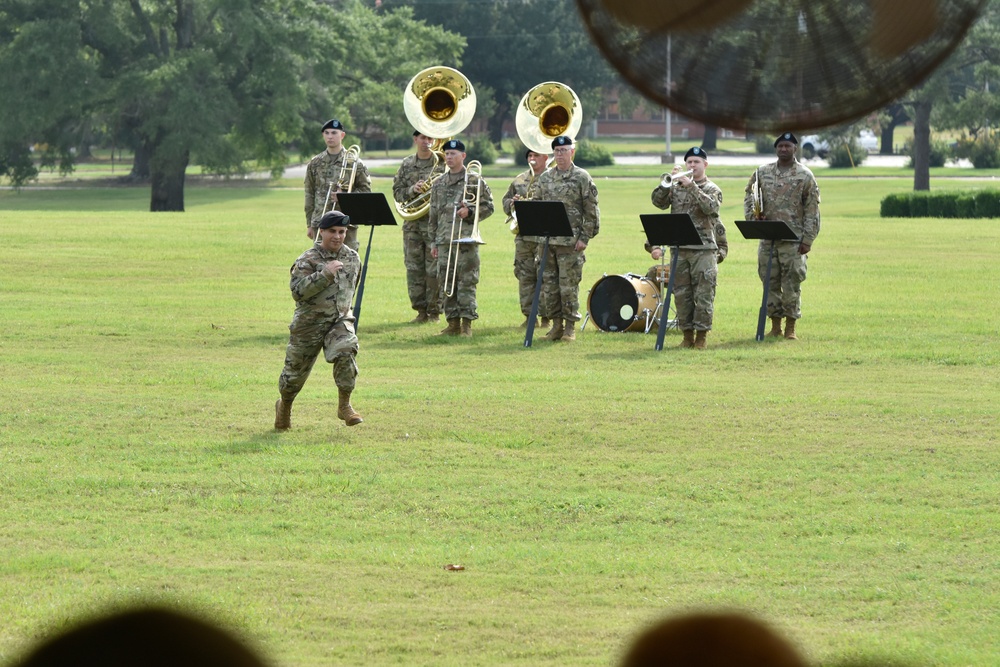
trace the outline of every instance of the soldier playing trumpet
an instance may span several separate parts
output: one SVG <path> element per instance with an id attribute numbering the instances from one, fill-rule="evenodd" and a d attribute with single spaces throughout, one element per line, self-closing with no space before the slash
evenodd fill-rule
<path id="1" fill-rule="evenodd" d="M 322 127 L 323 137 L 326 144 L 326 150 L 312 158 L 307 166 L 304 183 L 305 195 L 305 212 L 308 238 L 316 239 L 318 223 L 323 214 L 331 210 L 340 210 L 336 193 L 345 191 L 366 193 L 371 191 L 371 182 L 369 172 L 356 151 L 345 150 L 342 144 L 346 132 L 340 120 L 333 119 L 326 122 Z M 345 245 L 356 251 L 359 247 L 356 224 L 348 228 Z"/>

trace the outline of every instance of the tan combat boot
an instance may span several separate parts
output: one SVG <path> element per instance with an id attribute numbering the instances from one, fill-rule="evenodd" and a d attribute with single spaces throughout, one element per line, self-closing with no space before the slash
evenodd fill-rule
<path id="1" fill-rule="evenodd" d="M 693 344 L 695 349 L 706 349 L 707 344 L 706 340 L 707 332 L 706 330 L 698 330 L 695 335 L 694 344 Z"/>
<path id="2" fill-rule="evenodd" d="M 562 319 L 553 319 L 551 327 L 544 337 L 546 340 L 553 341 L 561 340 L 564 330 L 563 321 Z"/>
<path id="3" fill-rule="evenodd" d="M 428 322 L 429 320 L 427 312 L 424 310 L 419 310 L 416 316 L 409 323 L 416 324 L 420 324 Z"/>
<path id="4" fill-rule="evenodd" d="M 344 389 L 338 389 L 339 395 L 339 402 L 337 414 L 338 418 L 345 421 L 346 425 L 351 426 L 359 424 L 363 422 L 361 415 L 354 410 L 350 403 L 350 397 L 352 392 Z"/>
<path id="5" fill-rule="evenodd" d="M 275 419 L 274 428 L 277 430 L 287 430 L 291 428 L 291 415 L 292 399 L 286 400 L 279 398 L 275 405 Z"/>
<path id="6" fill-rule="evenodd" d="M 771 330 L 767 334 L 767 336 L 778 337 L 782 337 L 781 322 L 781 317 L 773 317 L 772 315 L 771 320 L 772 326 Z"/>
<path id="7" fill-rule="evenodd" d="M 571 342 L 576 340 L 575 330 L 575 326 L 576 322 L 574 321 L 566 320 L 564 327 L 563 334 L 559 340 L 566 342 Z"/>
<path id="8" fill-rule="evenodd" d="M 461 333 L 460 318 L 452 318 L 448 320 L 448 326 L 444 329 L 440 331 L 438 335 L 456 336 Z"/>
<path id="9" fill-rule="evenodd" d="M 546 317 L 542 317 L 541 319 L 540 326 L 543 328 L 549 327 L 551 326 L 551 322 L 550 318 Z"/>
<path id="10" fill-rule="evenodd" d="M 679 346 L 681 348 L 693 348 L 695 343 L 694 332 L 693 330 L 683 330 L 683 339 Z"/>
<path id="11" fill-rule="evenodd" d="M 796 319 L 788 317 L 790 318 L 786 318 L 786 323 L 784 337 L 790 340 L 797 340 L 797 337 L 795 333 Z"/>
<path id="12" fill-rule="evenodd" d="M 427 321 L 429 322 L 436 323 L 440 321 L 440 313 L 436 312 L 432 312 L 428 311 L 427 316 Z"/>
<path id="13" fill-rule="evenodd" d="M 460 335 L 464 337 L 472 337 L 472 332 L 471 328 L 472 324 L 472 320 L 468 318 L 461 318 L 460 327 Z"/>

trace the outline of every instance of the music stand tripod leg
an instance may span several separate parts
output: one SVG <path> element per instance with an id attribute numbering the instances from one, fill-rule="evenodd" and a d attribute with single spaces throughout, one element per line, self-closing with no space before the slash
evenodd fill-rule
<path id="1" fill-rule="evenodd" d="M 353 312 L 355 317 L 355 330 L 357 330 L 360 318 L 365 281 L 374 231 L 375 227 L 371 226 L 369 239 L 361 272 L 358 284 Z"/>
<path id="2" fill-rule="evenodd" d="M 671 246 L 671 259 L 670 272 L 659 325 L 657 338 L 655 346 L 655 350 L 662 351 L 669 317 L 669 305 L 673 290 L 677 259 L 677 248 Z"/>
<path id="3" fill-rule="evenodd" d="M 536 284 L 529 316 L 524 343 L 525 348 L 531 347 L 534 329 L 538 311 L 543 278 L 543 274 L 546 262 L 549 237 L 545 237 L 541 258 L 536 279 Z"/>
<path id="4" fill-rule="evenodd" d="M 771 276 L 773 258 L 774 254 L 775 243 L 772 239 L 769 251 L 769 255 L 764 279 L 762 303 L 759 311 L 758 324 L 756 335 L 756 340 L 759 342 L 764 340 L 764 332 L 767 315 L 767 303 L 769 294 L 770 274 Z"/>

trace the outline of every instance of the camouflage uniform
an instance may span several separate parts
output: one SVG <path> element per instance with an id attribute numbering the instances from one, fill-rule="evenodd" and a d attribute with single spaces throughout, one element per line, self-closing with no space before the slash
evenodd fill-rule
<path id="1" fill-rule="evenodd" d="M 340 175 L 346 153 L 346 148 L 336 155 L 332 155 L 326 150 L 311 159 L 307 165 L 304 183 L 305 197 L 304 206 L 307 225 L 315 230 L 324 211 L 331 183 L 334 183 L 333 192 L 337 192 L 337 180 Z M 366 193 L 371 192 L 371 180 L 367 168 L 359 157 L 351 192 Z M 348 228 L 345 244 L 357 253 L 359 246 L 357 226 L 351 224 Z M 340 210 L 339 202 L 326 210 Z M 346 173 L 350 176 L 350 167 Z"/>
<path id="2" fill-rule="evenodd" d="M 403 244 L 408 294 L 413 310 L 435 316 L 441 313 L 440 292 L 437 279 L 437 261 L 430 255 L 435 242 L 428 232 L 428 215 L 415 220 L 403 221 Z M 414 155 L 410 155 L 403 160 L 394 177 L 393 184 L 393 197 L 396 202 L 404 203 L 418 196 L 411 189 L 417 182 L 429 180 L 435 161 L 433 157 L 423 160 Z M 443 166 L 443 160 L 440 165 L 437 174 Z"/>
<path id="3" fill-rule="evenodd" d="M 779 168 L 777 162 L 761 166 L 750 179 L 745 192 L 744 207 L 745 219 L 752 219 L 753 202 L 752 185 L 759 174 L 763 206 L 763 219 L 785 221 L 800 240 L 775 242 L 775 260 L 772 265 L 767 310 L 768 317 L 800 319 L 801 315 L 801 284 L 806 278 L 806 255 L 798 253 L 800 242 L 812 246 L 820 230 L 820 191 L 811 171 L 797 161 L 788 169 Z M 763 283 L 772 241 L 761 240 L 758 249 L 758 273 Z"/>
<path id="4" fill-rule="evenodd" d="M 725 227 L 718 216 L 723 197 L 721 190 L 711 181 L 706 179 L 687 188 L 676 182 L 671 188 L 656 187 L 651 194 L 652 204 L 661 209 L 670 208 L 673 213 L 686 213 L 691 216 L 703 244 L 678 247 L 673 290 L 678 327 L 683 331 L 710 331 L 712 327 L 718 270 L 717 264 L 726 258 L 728 247 Z M 660 267 L 653 266 L 650 270 L 650 274 Z M 646 250 L 651 251 L 652 247 L 647 243 Z M 664 253 L 669 253 L 669 248 L 663 248 Z M 655 281 L 655 276 L 646 275 Z"/>
<path id="5" fill-rule="evenodd" d="M 458 238 L 468 237 L 472 234 L 475 208 L 470 206 L 469 215 L 463 220 L 454 216 L 456 202 L 460 202 L 465 194 L 464 181 L 466 172 L 464 168 L 457 174 L 447 173 L 436 181 L 432 189 L 428 225 L 428 233 L 438 246 L 438 280 L 442 294 L 443 310 L 448 321 L 458 318 L 473 320 L 478 318 L 476 298 L 476 287 L 479 281 L 480 267 L 479 249 L 477 244 L 451 244 L 452 222 L 457 219 L 461 224 L 456 226 L 456 234 Z M 478 208 L 480 221 L 489 217 L 494 211 L 492 193 L 486 181 L 482 180 Z M 452 253 L 458 253 L 455 293 L 450 297 L 445 295 L 449 287 L 445 282 L 450 245 Z M 469 189 L 475 189 L 476 177 L 469 177 Z"/>
<path id="6" fill-rule="evenodd" d="M 574 165 L 568 170 L 549 169 L 539 177 L 533 200 L 563 201 L 574 236 L 550 237 L 548 255 L 543 276 L 543 297 L 545 304 L 544 312 L 554 319 L 562 319 L 568 322 L 578 322 L 581 318 L 579 310 L 579 284 L 582 279 L 583 266 L 586 260 L 584 251 L 576 251 L 574 246 L 578 240 L 586 244 L 599 233 L 600 219 L 597 188 L 588 172 Z"/>
<path id="7" fill-rule="evenodd" d="M 539 257 L 542 247 L 541 238 L 536 236 L 523 236 L 519 234 L 515 236 L 514 275 L 518 281 L 520 306 L 522 313 L 526 318 L 530 315 L 537 279 L 537 273 Z M 524 199 L 533 176 L 533 172 L 530 168 L 514 178 L 502 200 L 503 210 L 509 217 L 514 210 L 514 196 L 518 195 Z M 539 304 L 539 314 L 544 318 L 549 318 L 544 302 Z"/>
<path id="8" fill-rule="evenodd" d="M 333 363 L 333 375 L 338 388 L 349 392 L 353 390 L 358 371 L 355 359 L 359 347 L 354 328 L 354 317 L 351 307 L 355 283 L 360 270 L 360 259 L 357 253 L 345 245 L 336 253 L 326 252 L 318 242 L 299 257 L 291 268 L 290 288 L 297 307 L 289 327 L 290 335 L 284 367 L 279 380 L 279 390 L 283 401 L 290 403 L 302 388 L 320 351 L 324 350 L 327 363 Z M 325 269 L 325 264 L 334 260 L 342 261 L 344 267 L 332 274 Z"/>

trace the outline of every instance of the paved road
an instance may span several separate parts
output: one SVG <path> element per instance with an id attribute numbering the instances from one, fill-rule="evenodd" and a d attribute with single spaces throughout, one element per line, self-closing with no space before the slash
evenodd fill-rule
<path id="1" fill-rule="evenodd" d="M 774 160 L 774 155 L 718 155 L 710 157 L 709 161 L 710 165 L 734 165 L 757 166 Z M 871 155 L 866 158 L 864 165 L 878 167 L 900 167 L 904 166 L 908 158 L 904 156 L 892 155 L 893 156 Z M 622 165 L 657 165 L 662 164 L 660 155 L 626 155 L 615 157 L 615 163 Z M 400 160 L 396 158 L 370 158 L 364 157 L 364 163 L 370 167 L 393 166 L 399 164 Z M 305 172 L 305 164 L 291 166 L 284 171 L 285 178 L 304 178 Z M 818 158 L 802 161 L 808 166 L 825 166 L 825 161 Z M 514 159 L 508 157 L 498 159 L 497 164 L 511 164 Z M 675 161 L 679 163 L 683 159 L 683 154 L 675 155 Z"/>

